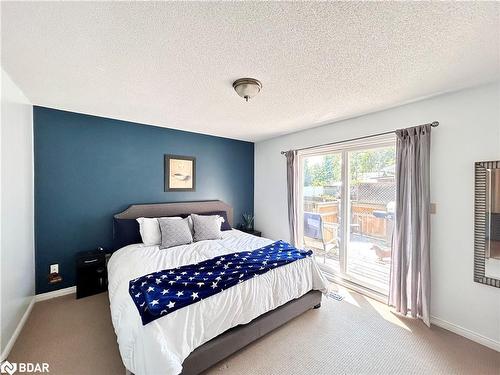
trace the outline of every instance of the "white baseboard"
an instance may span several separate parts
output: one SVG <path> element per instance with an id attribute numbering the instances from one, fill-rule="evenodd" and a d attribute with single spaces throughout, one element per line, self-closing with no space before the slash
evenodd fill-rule
<path id="1" fill-rule="evenodd" d="M 58 297 L 74 293 L 76 293 L 76 286 L 66 288 L 62 289 L 51 292 L 40 294 L 33 296 L 26 310 L 18 324 L 15 330 L 1 354 L 0 358 L 0 362 L 5 360 L 8 356 L 17 339 L 29 316 L 34 306 L 35 302 L 38 302 Z"/>
<path id="2" fill-rule="evenodd" d="M 433 316 L 431 319 L 431 324 L 435 325 L 469 339 L 475 342 L 490 348 L 496 351 L 500 352 L 500 342 L 489 338 L 465 328 L 462 327 L 450 322 L 441 319 Z"/>
<path id="3" fill-rule="evenodd" d="M 35 301 L 35 297 L 33 296 L 26 310 L 18 324 L 15 330 L 9 340 L 6 346 L 1 354 L 0 361 L 4 361 L 8 356 L 22 330 L 33 308 Z"/>
<path id="4" fill-rule="evenodd" d="M 38 302 L 54 298 L 59 297 L 70 294 L 76 293 L 76 286 L 65 288 L 54 291 L 35 295 L 36 302 Z"/>

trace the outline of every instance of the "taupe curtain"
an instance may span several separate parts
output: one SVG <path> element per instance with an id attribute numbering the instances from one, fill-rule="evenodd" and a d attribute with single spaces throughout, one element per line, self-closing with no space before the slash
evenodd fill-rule
<path id="1" fill-rule="evenodd" d="M 417 317 L 423 320 L 425 324 L 430 325 L 430 159 L 431 125 L 424 125 L 412 128 L 397 130 L 396 157 L 396 218 L 392 247 L 392 260 L 389 297 L 389 304 L 395 307 L 397 312 L 407 315 L 409 311 L 412 317 Z"/>
<path id="2" fill-rule="evenodd" d="M 290 240 L 294 246 L 298 244 L 297 227 L 298 222 L 297 221 L 297 209 L 296 203 L 298 195 L 298 174 L 297 155 L 297 151 L 292 150 L 285 153 L 287 166 L 287 193 L 288 215 L 290 238 Z"/>

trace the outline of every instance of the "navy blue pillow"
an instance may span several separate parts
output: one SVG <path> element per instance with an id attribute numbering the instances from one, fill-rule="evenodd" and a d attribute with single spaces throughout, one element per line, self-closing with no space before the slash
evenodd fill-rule
<path id="1" fill-rule="evenodd" d="M 121 219 L 113 218 L 113 246 L 115 250 L 116 250 L 128 245 L 138 243 L 142 243 L 142 240 L 139 229 L 139 224 L 136 219 Z"/>

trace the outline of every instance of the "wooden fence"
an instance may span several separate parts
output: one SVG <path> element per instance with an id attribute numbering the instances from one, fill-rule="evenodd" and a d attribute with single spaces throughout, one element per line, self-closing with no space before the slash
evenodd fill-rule
<path id="1" fill-rule="evenodd" d="M 389 240 L 392 233 L 393 222 L 384 218 L 376 217 L 373 211 L 386 211 L 386 205 L 382 204 L 351 201 L 351 233 L 355 233 L 364 236 L 371 237 L 382 240 Z M 304 200 L 304 211 L 323 214 L 323 219 L 325 223 L 339 223 L 340 203 L 338 200 L 334 201 L 322 202 L 310 200 Z M 324 239 L 329 240 L 327 232 Z"/>

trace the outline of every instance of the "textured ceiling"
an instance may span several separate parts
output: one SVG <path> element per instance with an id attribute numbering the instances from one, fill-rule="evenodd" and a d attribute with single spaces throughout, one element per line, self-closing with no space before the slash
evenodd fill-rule
<path id="1" fill-rule="evenodd" d="M 52 3 L 1 2 L 2 65 L 34 104 L 102 116 L 246 140 L 259 140 L 390 107 L 420 98 L 499 79 L 500 75 L 500 4 L 477 2 L 418 2 L 258 3 L 240 2 L 198 3 L 106 2 Z M 264 90 L 247 104 L 234 92 L 231 85 L 233 80 L 248 76 L 262 80 Z"/>

